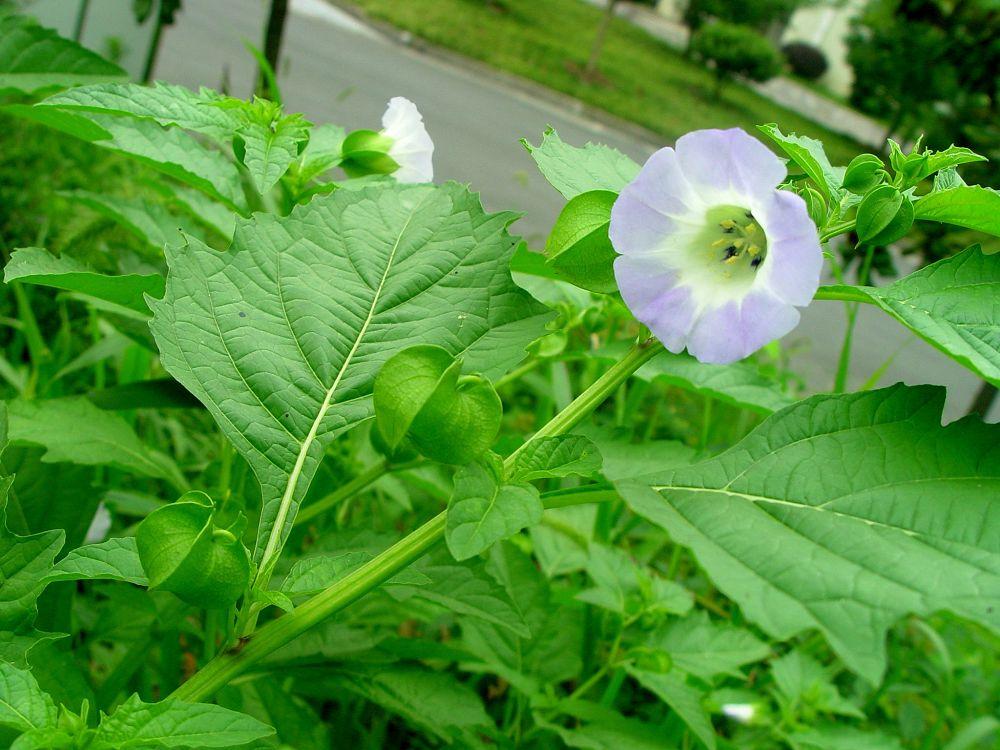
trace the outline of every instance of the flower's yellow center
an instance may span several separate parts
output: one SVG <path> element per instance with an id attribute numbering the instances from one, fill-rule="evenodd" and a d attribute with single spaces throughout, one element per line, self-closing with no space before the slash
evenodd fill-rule
<path id="1" fill-rule="evenodd" d="M 766 258 L 767 252 L 767 241 L 763 230 L 750 211 L 739 207 L 731 206 L 717 206 L 708 211 L 704 239 L 707 245 L 705 249 L 710 260 L 720 263 L 725 268 L 723 275 L 727 278 L 737 275 L 751 274 L 756 271 Z"/>

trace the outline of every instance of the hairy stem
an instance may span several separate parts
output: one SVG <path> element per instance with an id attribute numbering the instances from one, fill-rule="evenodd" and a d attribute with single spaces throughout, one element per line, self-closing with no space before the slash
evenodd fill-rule
<path id="1" fill-rule="evenodd" d="M 292 612 L 272 621 L 242 640 L 240 645 L 226 653 L 219 655 L 174 692 L 172 697 L 191 702 L 205 700 L 240 674 L 285 644 L 367 594 L 419 558 L 444 537 L 447 513 L 442 512 L 367 563 L 354 570 L 299 606 Z M 648 340 L 639 344 L 534 435 L 532 440 L 566 433 L 591 413 L 637 370 L 663 349 L 658 342 Z M 598 493 L 578 492 L 577 499 L 581 502 L 588 502 L 599 497 Z M 511 467 L 523 446 L 506 459 L 507 468 Z M 555 501 L 560 506 L 568 504 L 568 497 L 564 496 Z"/>

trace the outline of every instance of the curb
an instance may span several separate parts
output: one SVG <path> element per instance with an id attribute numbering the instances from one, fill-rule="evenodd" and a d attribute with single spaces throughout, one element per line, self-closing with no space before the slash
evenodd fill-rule
<path id="1" fill-rule="evenodd" d="M 469 72 L 520 93 L 560 108 L 578 117 L 585 118 L 605 129 L 613 130 L 637 140 L 653 150 L 669 144 L 664 137 L 644 127 L 587 104 L 567 94 L 562 93 L 530 80 L 498 69 L 485 63 L 433 44 L 411 33 L 379 19 L 372 18 L 362 9 L 347 0 L 324 0 L 329 4 L 343 11 L 376 31 L 388 41 L 407 48 L 455 68 L 459 72 L 465 73 Z"/>

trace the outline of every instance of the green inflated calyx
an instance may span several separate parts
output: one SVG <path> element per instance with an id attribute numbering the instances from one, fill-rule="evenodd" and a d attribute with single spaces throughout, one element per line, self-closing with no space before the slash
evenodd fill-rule
<path id="1" fill-rule="evenodd" d="M 247 587 L 251 570 L 247 550 L 232 529 L 217 527 L 214 502 L 202 492 L 188 492 L 173 504 L 157 509 L 140 524 L 135 535 L 139 557 L 152 589 L 170 591 L 189 604 L 207 609 L 227 608 L 235 602 Z"/>
<path id="2" fill-rule="evenodd" d="M 545 254 L 549 266 L 567 281 L 581 288 L 600 293 L 612 293 L 618 290 L 612 266 L 616 255 L 609 237 L 610 213 L 618 194 L 605 190 L 594 190 L 579 194 L 570 200 L 562 210 L 546 243 Z"/>
<path id="3" fill-rule="evenodd" d="M 858 209 L 856 223 L 856 231 L 860 242 L 875 246 L 884 246 L 899 239 L 906 234 L 914 220 L 914 209 L 911 200 L 897 189 L 887 184 L 874 189 L 866 195 Z"/>
<path id="4" fill-rule="evenodd" d="M 887 176 L 884 163 L 877 156 L 870 154 L 860 154 L 852 160 L 846 169 L 842 184 L 844 188 L 853 193 L 863 195 L 883 182 Z"/>
<path id="5" fill-rule="evenodd" d="M 443 348 L 435 346 L 416 346 L 396 354 L 384 364 L 374 383 L 373 396 L 377 427 L 385 444 L 390 451 L 396 451 L 407 439 L 423 456 L 442 463 L 461 465 L 477 459 L 490 447 L 499 429 L 503 406 L 488 379 L 473 375 L 461 375 L 461 361 L 454 358 Z"/>
<path id="6" fill-rule="evenodd" d="M 388 152 L 393 142 L 392 138 L 376 131 L 368 130 L 359 130 L 351 133 L 344 139 L 341 148 L 342 156 L 341 167 L 350 177 L 359 177 L 375 174 L 391 174 L 399 168 L 398 163 L 390 157 Z"/>

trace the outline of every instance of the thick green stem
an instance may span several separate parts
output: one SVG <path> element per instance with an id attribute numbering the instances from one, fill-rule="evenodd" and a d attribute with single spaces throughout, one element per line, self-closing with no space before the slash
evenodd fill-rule
<path id="1" fill-rule="evenodd" d="M 290 641 L 367 594 L 419 558 L 444 537 L 447 513 L 442 512 L 369 562 L 356 569 L 289 613 L 265 625 L 228 652 L 219 655 L 173 693 L 173 697 L 190 702 L 205 700 L 247 669 Z M 562 434 L 570 430 L 591 413 L 631 375 L 663 349 L 659 343 L 650 340 L 638 345 L 623 359 L 614 365 L 566 408 L 538 431 L 532 439 Z M 584 502 L 592 500 L 589 493 L 580 492 L 578 498 Z M 506 459 L 507 466 L 511 467 L 520 449 Z M 556 502 L 566 504 L 566 497 Z"/>

